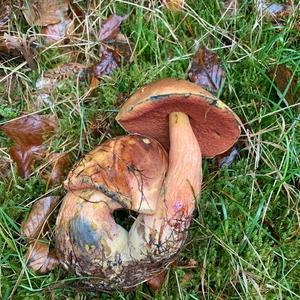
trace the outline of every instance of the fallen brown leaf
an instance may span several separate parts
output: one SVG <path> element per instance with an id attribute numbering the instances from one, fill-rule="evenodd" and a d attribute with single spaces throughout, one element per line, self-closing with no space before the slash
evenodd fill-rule
<path id="1" fill-rule="evenodd" d="M 278 96 L 281 97 L 281 95 L 285 95 L 285 98 L 290 105 L 294 104 L 300 101 L 300 91 L 299 87 L 296 91 L 297 81 L 297 80 L 290 70 L 283 64 L 281 64 L 274 67 L 270 70 L 269 75 L 274 81 L 274 82 L 278 89 L 277 92 Z"/>
<path id="2" fill-rule="evenodd" d="M 100 84 L 100 80 L 98 80 L 96 76 L 94 75 L 96 74 L 92 74 L 89 86 L 88 94 L 90 95 L 94 89 L 95 90 Z"/>
<path id="3" fill-rule="evenodd" d="M 31 69 L 36 69 L 36 64 L 34 60 L 35 52 L 31 45 L 33 41 L 28 41 L 23 37 L 18 37 L 12 36 L 6 33 L 4 33 L 4 35 L 0 37 L 0 52 L 7 54 L 14 57 L 16 56 L 20 56 L 24 57 L 28 65 Z"/>
<path id="4" fill-rule="evenodd" d="M 166 270 L 161 273 L 155 276 L 149 280 L 147 281 L 147 285 L 148 285 L 153 295 L 154 294 L 160 291 L 165 281 L 165 278 L 167 274 L 167 272 Z"/>
<path id="5" fill-rule="evenodd" d="M 97 79 L 101 79 L 104 75 L 111 76 L 114 70 L 118 68 L 122 61 L 129 62 L 131 55 L 132 51 L 131 50 L 131 46 L 129 42 L 124 35 L 118 34 L 109 46 L 107 45 L 102 45 L 100 49 L 100 63 L 95 64 L 93 72 Z"/>
<path id="6" fill-rule="evenodd" d="M 204 47 L 200 47 L 196 52 L 192 61 L 191 67 L 188 73 L 190 80 L 215 94 L 217 93 L 221 87 L 224 80 L 224 72 L 222 68 L 217 55 L 211 51 Z"/>
<path id="7" fill-rule="evenodd" d="M 289 1 L 289 3 L 278 3 L 274 2 L 270 3 L 269 1 L 264 0 L 260 0 L 256 2 L 256 10 L 259 12 L 269 20 L 272 21 L 273 24 L 277 26 L 277 30 L 277 31 L 281 31 L 278 27 L 282 27 L 285 26 L 287 18 L 291 16 L 291 15 L 295 13 L 296 19 L 295 26 L 294 26 L 296 30 L 300 30 L 300 17 L 299 13 L 295 12 L 294 8 L 298 9 L 300 9 L 295 6 L 291 5 Z"/>
<path id="8" fill-rule="evenodd" d="M 31 239 L 38 238 L 38 236 L 42 233 L 43 229 L 45 229 L 46 222 L 58 203 L 59 199 L 59 197 L 55 196 L 49 196 L 36 201 L 33 205 L 31 211 L 26 221 L 22 223 L 21 228 L 21 230 L 23 234 L 26 238 Z"/>
<path id="9" fill-rule="evenodd" d="M 36 115 L 22 117 L 18 119 L 12 121 L 0 127 L 4 134 L 9 137 L 15 142 L 15 146 L 12 147 L 10 152 L 12 157 L 17 164 L 18 170 L 18 174 L 22 177 L 27 177 L 31 174 L 32 170 L 32 166 L 36 159 L 43 153 L 44 147 L 42 146 L 43 142 L 43 136 L 47 133 L 52 132 L 56 126 L 55 117 L 47 115 L 46 116 Z"/>
<path id="10" fill-rule="evenodd" d="M 185 4 L 185 0 L 163 0 L 163 2 L 170 11 L 179 11 L 183 10 Z"/>
<path id="11" fill-rule="evenodd" d="M 44 39 L 46 45 L 50 45 L 56 43 L 58 44 L 71 37 L 74 31 L 74 21 L 70 19 L 67 15 L 61 22 L 43 27 L 42 26 L 41 32 L 44 36 L 43 35 Z"/>
<path id="12" fill-rule="evenodd" d="M 50 162 L 50 166 L 51 164 L 52 169 L 50 173 L 43 174 L 43 176 L 47 182 L 49 182 L 50 185 L 59 184 L 63 181 L 64 177 L 68 172 L 71 166 L 71 164 L 70 155 L 65 153 L 53 153 L 47 158 Z"/>
<path id="13" fill-rule="evenodd" d="M 26 20 L 29 25 L 42 26 L 46 26 L 56 24 L 61 22 L 66 16 L 69 6 L 70 0 L 54 0 L 50 1 L 46 0 L 33 0 L 31 1 L 23 1 L 22 11 Z"/>
<path id="14" fill-rule="evenodd" d="M 35 272 L 39 274 L 45 274 L 49 272 L 59 265 L 59 261 L 54 251 L 49 251 L 49 247 L 48 244 L 43 243 L 39 242 L 35 242 L 30 244 L 29 248 L 25 255 L 25 260 L 29 260 L 27 262 L 27 266 Z"/>
<path id="15" fill-rule="evenodd" d="M 115 39 L 117 35 L 120 31 L 120 24 L 129 17 L 128 16 L 128 15 L 123 16 L 119 16 L 115 14 L 113 14 L 105 20 L 102 24 L 100 31 L 99 38 L 101 42 L 107 41 L 113 39 Z"/>

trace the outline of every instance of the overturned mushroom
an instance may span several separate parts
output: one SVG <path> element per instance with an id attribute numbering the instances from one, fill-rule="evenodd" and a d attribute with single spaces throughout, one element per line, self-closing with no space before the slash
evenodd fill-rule
<path id="1" fill-rule="evenodd" d="M 116 223 L 112 215 L 114 210 L 124 208 L 146 215 L 150 215 L 155 213 L 167 167 L 167 156 L 165 151 L 157 141 L 140 135 L 131 135 L 120 137 L 107 141 L 85 156 L 69 175 L 65 183 L 68 193 L 65 197 L 57 219 L 56 234 L 56 248 L 59 259 L 66 269 L 75 271 L 79 275 L 93 275 L 86 283 L 94 289 L 103 290 L 128 289 L 140 282 L 146 276 L 137 271 L 139 263 L 130 245 L 128 233 L 123 227 Z M 159 269 L 156 265 L 155 272 Z"/>

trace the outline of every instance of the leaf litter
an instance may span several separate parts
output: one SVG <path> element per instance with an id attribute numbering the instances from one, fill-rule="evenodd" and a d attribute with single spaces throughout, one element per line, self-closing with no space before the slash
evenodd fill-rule
<path id="1" fill-rule="evenodd" d="M 22 177 L 27 178 L 32 172 L 32 167 L 35 161 L 44 155 L 45 147 L 43 144 L 45 134 L 52 133 L 56 127 L 56 118 L 52 115 L 42 115 L 34 114 L 36 115 L 25 116 L 11 121 L 0 127 L 0 130 L 2 130 L 6 136 L 10 137 L 15 143 L 10 149 L 10 153 L 13 159 L 17 165 L 18 174 Z"/>

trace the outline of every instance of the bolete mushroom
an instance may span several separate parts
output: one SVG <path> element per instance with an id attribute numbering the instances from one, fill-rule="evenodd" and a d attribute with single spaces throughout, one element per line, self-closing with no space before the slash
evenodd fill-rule
<path id="1" fill-rule="evenodd" d="M 185 240 L 187 232 L 195 205 L 195 200 L 200 194 L 202 175 L 201 157 L 213 157 L 226 151 L 236 142 L 240 134 L 239 118 L 231 111 L 231 109 L 202 88 L 188 81 L 168 78 L 156 81 L 139 89 L 134 95 L 125 102 L 116 118 L 123 128 L 129 132 L 142 134 L 153 138 L 160 142 L 169 152 L 169 164 L 167 174 L 155 214 L 150 216 L 140 214 L 129 232 L 131 242 L 139 252 L 136 256 L 143 260 L 152 253 L 152 260 L 166 266 L 174 260 Z"/>
<path id="2" fill-rule="evenodd" d="M 79 284 L 90 287 L 95 290 L 103 290 L 110 291 L 118 289 L 126 290 L 141 282 L 145 276 L 141 276 L 141 272 L 136 272 L 138 262 L 129 239 L 128 232 L 120 225 L 116 223 L 112 215 L 115 210 L 125 208 L 146 215 L 150 215 L 155 213 L 167 167 L 167 154 L 161 145 L 155 140 L 139 135 L 128 135 L 107 141 L 86 155 L 75 167 L 70 173 L 64 184 L 68 192 L 64 199 L 57 219 L 55 236 L 56 240 L 56 252 L 60 262 L 67 270 L 73 271 L 78 275 L 90 276 L 88 280 L 81 280 Z M 160 270 L 156 266 L 155 271 Z"/>

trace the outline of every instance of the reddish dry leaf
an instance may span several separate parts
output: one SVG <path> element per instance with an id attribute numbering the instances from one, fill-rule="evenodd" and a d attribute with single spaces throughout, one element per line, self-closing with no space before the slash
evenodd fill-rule
<path id="1" fill-rule="evenodd" d="M 179 11 L 183 10 L 185 2 L 185 0 L 163 0 L 164 3 L 168 9 L 175 12 L 175 11 Z"/>
<path id="2" fill-rule="evenodd" d="M 127 16 L 129 15 L 121 16 L 120 16 L 113 14 L 105 20 L 102 24 L 100 31 L 99 38 L 101 42 L 108 41 L 108 40 L 115 39 L 120 30 L 120 24 L 129 17 Z"/>
<path id="3" fill-rule="evenodd" d="M 33 41 L 27 41 L 25 38 L 12 36 L 6 33 L 4 33 L 4 35 L 0 37 L 0 52 L 2 52 L 11 56 L 23 56 L 27 62 L 28 66 L 32 69 L 36 69 L 36 65 L 33 58 L 35 56 L 34 51 L 34 50 L 31 46 L 31 45 Z"/>
<path id="4" fill-rule="evenodd" d="M 52 115 L 40 115 L 36 114 L 33 115 L 22 117 L 11 121 L 6 124 L 1 126 L 0 129 L 17 144 L 21 146 L 37 146 L 43 144 L 43 136 L 47 133 L 53 131 L 56 126 L 56 118 Z"/>
<path id="5" fill-rule="evenodd" d="M 46 45 L 50 45 L 56 43 L 58 44 L 63 42 L 66 39 L 71 37 L 74 31 L 74 22 L 75 21 L 71 20 L 68 16 L 64 18 L 64 20 L 56 24 L 45 26 L 47 27 L 42 27 L 41 32 L 44 36 L 44 40 Z"/>
<path id="6" fill-rule="evenodd" d="M 270 70 L 269 74 L 270 76 L 274 81 L 274 82 L 278 89 L 277 94 L 278 92 L 279 98 L 281 95 L 285 95 L 285 98 L 290 105 L 294 104 L 300 101 L 300 98 L 299 87 L 297 91 L 296 88 L 297 84 L 297 80 L 293 75 L 292 73 L 285 65 L 281 64 L 277 66 L 276 66 Z"/>
<path id="7" fill-rule="evenodd" d="M 47 133 L 49 133 L 53 131 L 56 125 L 54 116 L 42 116 L 35 114 L 37 115 L 28 116 L 17 119 L 10 122 L 0 127 L 4 134 L 9 137 L 14 141 L 16 145 L 11 148 L 11 155 L 14 160 L 17 164 L 18 170 L 18 174 L 23 177 L 27 177 L 31 174 L 32 170 L 32 166 L 36 159 L 43 154 L 44 147 L 42 146 L 43 142 L 43 136 Z"/>
<path id="8" fill-rule="evenodd" d="M 149 280 L 147 281 L 147 285 L 148 285 L 153 295 L 154 294 L 160 291 L 165 281 L 166 275 L 167 275 L 167 271 L 163 271 L 163 272 L 155 276 Z"/>
<path id="9" fill-rule="evenodd" d="M 29 239 L 37 238 L 42 232 L 48 219 L 52 212 L 55 208 L 58 203 L 59 199 L 59 197 L 55 196 L 48 196 L 37 201 L 33 204 L 32 209 L 26 221 L 22 223 L 21 228 L 23 235 L 27 237 Z"/>
<path id="10" fill-rule="evenodd" d="M 101 58 L 100 62 L 95 65 L 93 69 L 93 72 L 97 79 L 101 79 L 104 75 L 111 76 L 113 71 L 120 65 L 122 61 L 129 62 L 131 55 L 132 51 L 131 50 L 131 46 L 129 42 L 125 36 L 121 34 L 118 34 L 113 42 L 109 46 L 103 45 L 101 46 L 100 51 Z"/>
<path id="11" fill-rule="evenodd" d="M 25 178 L 29 177 L 32 172 L 32 167 L 34 164 L 36 160 L 40 159 L 43 155 L 44 149 L 43 145 L 38 145 L 40 146 L 15 146 L 11 147 L 10 152 L 11 157 L 15 162 L 17 166 L 18 171 L 18 175 L 23 178 Z"/>
<path id="12" fill-rule="evenodd" d="M 44 274 L 48 273 L 52 270 L 57 266 L 59 265 L 59 261 L 54 251 L 49 251 L 49 247 L 48 244 L 46 244 L 39 242 L 35 242 L 30 244 L 29 248 L 25 255 L 25 259 L 27 262 L 27 266 L 35 272 L 39 274 Z"/>
<path id="13" fill-rule="evenodd" d="M 70 0 L 54 0 L 50 1 L 46 0 L 35 0 L 31 1 L 23 1 L 23 13 L 25 18 L 29 25 L 41 26 L 45 26 L 59 23 L 65 18 L 69 7 Z"/>
<path id="14" fill-rule="evenodd" d="M 117 58 L 115 54 L 115 52 L 111 51 L 105 46 L 101 46 L 101 51 L 100 49 L 101 55 L 101 61 L 94 66 L 94 73 L 97 79 L 101 79 L 104 75 L 109 76 L 111 76 L 112 72 L 118 67 Z"/>
<path id="15" fill-rule="evenodd" d="M 70 155 L 65 153 L 52 153 L 48 159 L 49 160 L 52 167 L 51 173 L 49 174 L 44 174 L 43 176 L 50 185 L 59 184 L 63 181 L 64 177 L 68 172 L 71 166 L 71 164 Z"/>
<path id="16" fill-rule="evenodd" d="M 195 54 L 192 63 L 190 70 L 188 72 L 189 77 L 191 81 L 216 94 L 221 87 L 224 80 L 224 73 L 223 69 L 220 64 L 219 59 L 216 54 L 204 47 L 200 47 Z"/>

